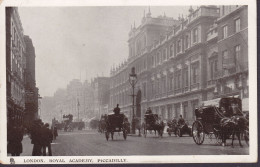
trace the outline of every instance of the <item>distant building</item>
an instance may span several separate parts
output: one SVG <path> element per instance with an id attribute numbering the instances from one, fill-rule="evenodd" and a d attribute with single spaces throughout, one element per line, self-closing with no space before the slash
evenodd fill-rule
<path id="1" fill-rule="evenodd" d="M 16 123 L 21 125 L 23 123 L 23 119 L 25 106 L 25 82 L 24 73 L 26 65 L 26 58 L 25 53 L 26 45 L 24 41 L 24 37 L 22 25 L 17 8 L 7 7 L 6 10 L 6 69 L 7 101 L 7 120 L 8 124 L 12 124 Z"/>
<path id="2" fill-rule="evenodd" d="M 152 18 L 150 11 L 143 17 L 141 25 L 137 28 L 133 27 L 130 31 L 129 36 L 129 53 L 128 60 L 122 63 L 117 67 L 112 67 L 110 74 L 110 100 L 109 111 L 118 103 L 121 107 L 121 111 L 125 113 L 131 120 L 132 116 L 132 96 L 131 98 L 132 91 L 129 82 L 129 74 L 132 67 L 135 67 L 138 80 L 136 87 L 135 110 L 135 116 L 142 118 L 147 108 L 150 107 L 154 113 L 158 114 L 165 120 L 177 117 L 182 114 L 185 119 L 191 122 L 195 119 L 194 109 L 200 105 L 205 101 L 224 96 L 236 95 L 240 97 L 245 105 L 248 100 L 248 67 L 247 10 L 247 6 L 201 6 L 196 9 L 189 8 L 189 14 L 186 18 L 180 17 L 176 20 L 163 16 L 156 18 Z M 249 110 L 245 108 L 242 110 Z"/>
<path id="3" fill-rule="evenodd" d="M 109 95 L 109 88 L 110 78 L 108 77 L 97 77 L 92 80 L 91 85 L 94 91 L 94 105 L 93 103 L 94 108 L 94 112 L 96 117 L 99 118 L 102 114 L 106 114 L 108 113 Z"/>
<path id="4" fill-rule="evenodd" d="M 70 81 L 66 88 L 67 89 L 58 89 L 54 94 L 54 96 L 50 97 L 43 97 L 41 105 L 42 116 L 43 116 L 45 120 L 49 122 L 54 118 L 59 121 L 63 121 L 63 115 L 73 114 L 73 121 L 84 120 L 90 119 L 90 118 L 94 117 L 94 105 L 93 107 L 94 99 L 94 93 L 93 89 L 90 84 L 86 79 L 86 81 L 82 83 L 79 79 L 72 79 L 74 80 Z"/>

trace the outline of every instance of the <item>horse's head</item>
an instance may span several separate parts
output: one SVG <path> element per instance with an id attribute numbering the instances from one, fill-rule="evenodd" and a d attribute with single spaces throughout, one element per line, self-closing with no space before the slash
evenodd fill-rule
<path id="1" fill-rule="evenodd" d="M 238 128 L 243 129 L 245 129 L 248 125 L 249 127 L 249 122 L 245 117 L 241 116 L 234 116 L 230 119 L 234 120 L 232 121 L 236 123 L 235 124 Z"/>

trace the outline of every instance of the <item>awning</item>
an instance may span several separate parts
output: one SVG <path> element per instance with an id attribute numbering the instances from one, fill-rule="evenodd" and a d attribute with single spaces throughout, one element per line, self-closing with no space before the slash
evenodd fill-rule
<path id="1" fill-rule="evenodd" d="M 202 101 L 202 105 L 205 106 L 214 106 L 219 107 L 219 104 L 220 98 L 216 98 L 218 99 L 206 100 L 208 101 Z"/>

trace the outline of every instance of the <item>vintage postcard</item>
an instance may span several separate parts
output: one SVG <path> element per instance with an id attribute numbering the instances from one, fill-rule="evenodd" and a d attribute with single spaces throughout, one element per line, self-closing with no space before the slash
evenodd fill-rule
<path id="1" fill-rule="evenodd" d="M 196 0 L 161 1 L 153 0 L 134 1 L 120 0 L 111 1 L 101 0 L 94 1 L 84 0 L 79 1 L 71 0 L 1 0 L 0 5 L 0 101 L 0 162 L 4 164 L 120 164 L 143 163 L 254 163 L 258 161 L 257 128 L 257 90 L 256 1 L 212 0 L 208 1 Z"/>

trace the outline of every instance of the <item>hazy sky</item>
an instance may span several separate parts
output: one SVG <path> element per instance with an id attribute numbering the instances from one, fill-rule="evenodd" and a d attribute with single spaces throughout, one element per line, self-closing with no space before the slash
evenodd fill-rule
<path id="1" fill-rule="evenodd" d="M 36 83 L 39 88 L 39 92 L 41 96 L 52 96 L 55 91 L 59 88 L 65 88 L 71 79 L 80 78 L 83 82 L 86 78 L 90 81 L 91 78 L 98 76 L 109 76 L 111 66 L 117 65 L 128 58 L 128 35 L 131 25 L 135 23 L 136 27 L 140 25 L 144 10 L 148 12 L 148 7 L 21 7 L 18 8 L 25 35 L 29 35 L 32 39 L 36 54 Z M 178 18 L 179 14 L 187 15 L 189 6 L 183 7 L 150 7 L 153 18 L 165 13 L 169 17 Z"/>

